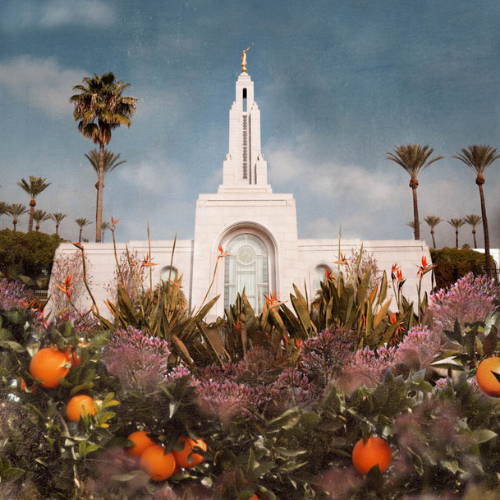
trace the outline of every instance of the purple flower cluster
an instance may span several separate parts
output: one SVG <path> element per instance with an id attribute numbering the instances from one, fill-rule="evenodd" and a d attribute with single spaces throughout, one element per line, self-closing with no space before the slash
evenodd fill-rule
<path id="1" fill-rule="evenodd" d="M 22 283 L 18 281 L 13 281 L 6 279 L 0 279 L 0 310 L 9 311 L 16 309 L 25 309 L 28 305 L 29 301 L 33 298 L 29 289 Z"/>
<path id="2" fill-rule="evenodd" d="M 431 317 L 433 327 L 441 330 L 453 330 L 455 322 L 457 319 L 462 327 L 467 323 L 479 321 L 484 321 L 488 314 L 495 310 L 495 299 L 500 298 L 500 286 L 496 285 L 493 280 L 485 276 L 475 277 L 472 273 L 468 273 L 467 275 L 460 279 L 448 289 L 442 289 L 431 295 L 429 303 L 428 311 Z"/>
<path id="3" fill-rule="evenodd" d="M 117 377 L 125 389 L 136 390 L 141 390 L 146 392 L 154 390 L 161 381 L 168 381 L 181 376 L 182 370 L 178 369 L 172 372 L 168 368 L 168 359 L 171 353 L 167 341 L 147 335 L 131 326 L 126 329 L 120 329 L 115 331 L 109 343 L 104 350 L 102 360 L 109 373 Z"/>
<path id="4" fill-rule="evenodd" d="M 347 361 L 345 366 L 341 373 L 335 378 L 337 382 L 344 391 L 351 392 L 361 386 L 374 387 L 382 380 L 386 372 L 395 367 L 397 350 L 395 347 L 381 347 L 375 350 L 366 347 L 366 348 L 355 351 Z"/>
<path id="5" fill-rule="evenodd" d="M 325 387 L 332 376 L 339 372 L 343 367 L 346 362 L 352 355 L 354 340 L 353 333 L 342 331 L 325 330 L 304 342 L 299 361 L 299 369 L 312 381 L 323 387 Z"/>
<path id="6" fill-rule="evenodd" d="M 429 367 L 436 357 L 441 351 L 444 346 L 444 342 L 440 333 L 434 331 L 430 331 L 427 327 L 416 326 L 411 329 L 396 348 L 395 362 L 404 364 L 410 368 L 417 370 Z"/>

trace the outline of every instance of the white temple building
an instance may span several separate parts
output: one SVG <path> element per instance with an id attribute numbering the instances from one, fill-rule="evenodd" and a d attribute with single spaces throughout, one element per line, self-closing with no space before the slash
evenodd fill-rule
<path id="1" fill-rule="evenodd" d="M 172 240 L 151 241 L 152 261 L 158 265 L 152 267 L 154 284 L 174 273 L 182 275 L 182 287 L 192 309 L 200 306 L 214 278 L 208 297 L 220 296 L 207 319 L 213 319 L 224 314 L 224 310 L 243 289 L 256 310 L 260 311 L 265 300 L 264 296 L 274 292 L 279 299 L 287 301 L 295 283 L 301 290 L 307 286 L 309 297 L 313 297 L 327 268 L 335 269 L 339 250 L 346 256 L 362 247 L 376 259 L 380 270 L 386 270 L 390 278 L 391 266 L 396 263 L 400 266 L 407 281 L 404 288 L 405 296 L 416 300 L 417 267 L 424 255 L 430 264 L 429 250 L 425 241 L 405 240 L 368 241 L 357 239 L 341 239 L 340 244 L 336 237 L 325 239 L 301 239 L 298 234 L 296 204 L 293 194 L 273 193 L 268 176 L 268 165 L 261 148 L 260 110 L 255 99 L 254 83 L 246 70 L 246 56 L 245 52 L 241 73 L 236 80 L 234 100 L 229 112 L 229 147 L 222 167 L 222 181 L 216 193 L 199 195 L 196 204 L 193 240 L 177 240 L 171 268 Z M 112 243 L 84 243 L 92 291 L 100 307 L 110 297 L 110 286 L 115 282 L 115 258 Z M 148 254 L 148 241 L 130 241 L 117 244 L 118 252 L 124 252 L 125 248 L 142 259 Z M 76 248 L 70 243 L 63 243 L 57 250 L 56 257 L 75 253 Z M 430 290 L 430 273 L 424 277 L 423 290 Z M 230 256 L 219 259 L 220 248 Z"/>

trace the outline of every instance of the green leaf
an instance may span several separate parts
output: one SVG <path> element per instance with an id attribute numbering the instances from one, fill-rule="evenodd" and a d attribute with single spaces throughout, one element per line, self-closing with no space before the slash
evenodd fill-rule
<path id="1" fill-rule="evenodd" d="M 479 429 L 477 430 L 476 430 L 471 433 L 472 437 L 476 442 L 478 444 L 480 444 L 488 441 L 496 437 L 497 435 L 498 434 L 488 429 Z"/>
<path id="2" fill-rule="evenodd" d="M 1 476 L 3 480 L 8 481 L 15 481 L 22 477 L 25 473 L 25 470 L 18 468 L 14 467 L 10 467 L 2 471 Z"/>
<path id="3" fill-rule="evenodd" d="M 12 350 L 15 352 L 20 353 L 25 352 L 25 348 L 20 344 L 14 341 L 0 341 L 0 347 L 1 347 Z"/>

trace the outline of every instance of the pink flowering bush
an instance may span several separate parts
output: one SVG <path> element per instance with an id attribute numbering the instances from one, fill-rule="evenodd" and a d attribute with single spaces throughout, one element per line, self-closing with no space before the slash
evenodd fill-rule
<path id="1" fill-rule="evenodd" d="M 124 389 L 137 390 L 148 392 L 155 390 L 160 382 L 164 382 L 186 375 L 190 372 L 181 367 L 169 371 L 168 360 L 171 352 L 167 341 L 147 335 L 131 326 L 126 329 L 119 329 L 114 332 L 109 343 L 104 350 L 101 359 L 108 372 L 118 378 Z"/>
<path id="2" fill-rule="evenodd" d="M 471 272 L 466 275 L 447 289 L 442 289 L 431 295 L 429 302 L 428 313 L 430 316 L 433 328 L 441 330 L 453 330 L 456 319 L 462 327 L 467 323 L 471 323 L 479 321 L 484 321 L 488 314 L 495 310 L 495 301 L 500 300 L 500 286 L 494 284 L 494 280 L 484 276 L 475 277 Z"/>

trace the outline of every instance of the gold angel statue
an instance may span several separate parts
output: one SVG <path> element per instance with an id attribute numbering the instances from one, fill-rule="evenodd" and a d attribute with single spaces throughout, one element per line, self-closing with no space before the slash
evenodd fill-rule
<path id="1" fill-rule="evenodd" d="M 250 49 L 250 46 L 242 51 L 241 62 L 242 72 L 247 72 L 247 66 L 246 68 L 247 60 L 247 54 Z"/>

